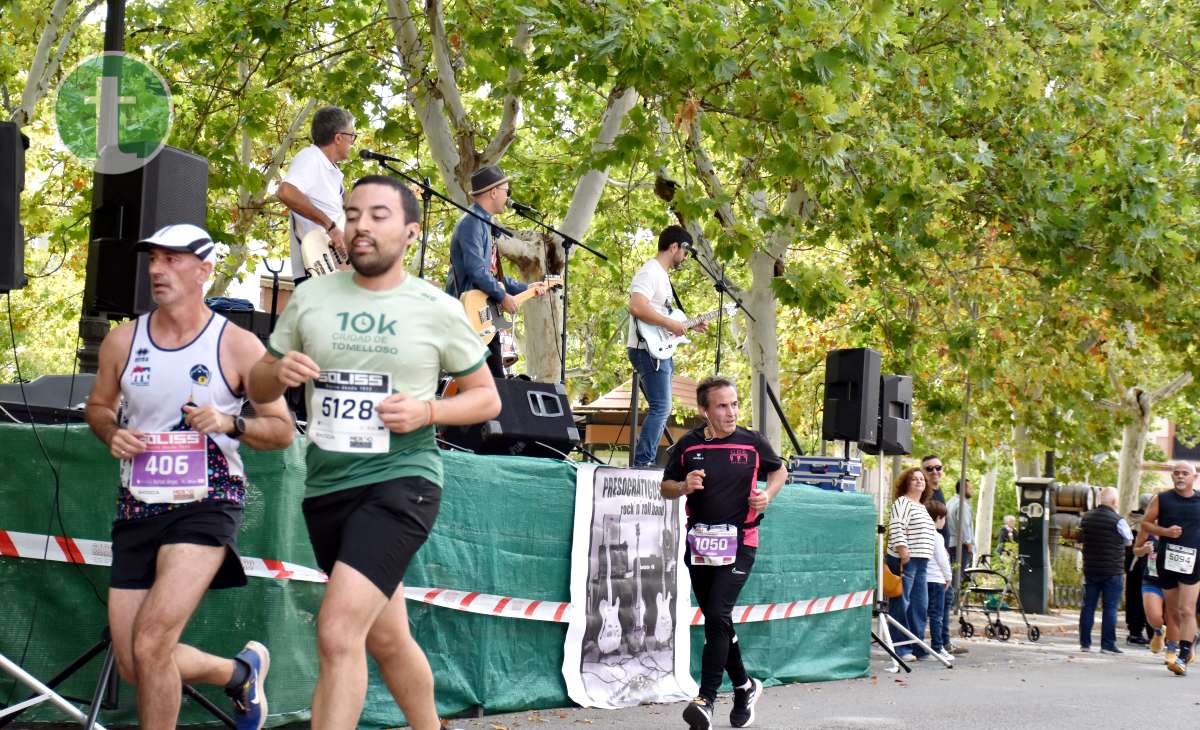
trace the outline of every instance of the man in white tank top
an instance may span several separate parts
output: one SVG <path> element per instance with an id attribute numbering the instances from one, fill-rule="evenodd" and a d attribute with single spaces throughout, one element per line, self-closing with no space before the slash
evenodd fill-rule
<path id="1" fill-rule="evenodd" d="M 108 605 L 111 635 L 121 677 L 136 685 L 140 725 L 144 728 L 175 728 L 183 684 L 196 682 L 224 686 L 233 701 L 238 729 L 262 728 L 268 712 L 262 685 L 269 667 L 269 653 L 253 640 L 234 658 L 221 658 L 180 643 L 178 639 L 206 590 L 246 584 L 235 547 L 246 483 L 238 450 L 239 442 L 261 449 L 285 448 L 293 439 L 293 424 L 282 399 L 254 404 L 255 418 L 240 416 L 249 371 L 265 350 L 257 338 L 208 309 L 202 295 L 213 266 L 215 246 L 207 233 L 194 225 L 171 225 L 137 245 L 150 251 L 149 274 L 157 310 L 113 329 L 101 344 L 98 373 L 86 407 L 86 421 L 122 467 L 112 539 L 113 557 Z"/>

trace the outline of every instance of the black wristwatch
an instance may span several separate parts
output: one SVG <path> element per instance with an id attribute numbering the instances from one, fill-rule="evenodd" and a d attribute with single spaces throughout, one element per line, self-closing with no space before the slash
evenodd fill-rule
<path id="1" fill-rule="evenodd" d="M 231 438 L 239 439 L 246 433 L 246 422 L 243 416 L 238 415 L 233 418 L 233 431 L 229 434 Z"/>

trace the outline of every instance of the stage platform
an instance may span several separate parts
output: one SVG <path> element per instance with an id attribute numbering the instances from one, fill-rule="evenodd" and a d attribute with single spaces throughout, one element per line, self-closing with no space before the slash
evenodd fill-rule
<path id="1" fill-rule="evenodd" d="M 445 453 L 446 489 L 434 535 L 418 555 L 406 579 L 406 585 L 476 592 L 553 603 L 568 602 L 575 474 L 572 464 L 554 460 Z M 570 704 L 561 673 L 566 623 L 475 614 L 409 601 L 413 631 L 429 656 L 436 677 L 439 711 L 445 715 L 557 707 Z M 847 594 L 873 585 L 875 516 L 870 497 L 789 485 L 773 503 L 763 527 L 758 561 L 739 603 L 764 604 Z M 61 535 L 107 543 L 114 505 L 117 464 L 84 425 L 39 426 L 37 430 L 59 472 L 60 523 L 53 510 L 55 480 L 29 425 L 0 424 L 0 531 Z M 183 639 L 217 654 L 232 655 L 251 637 L 266 643 L 273 653 L 268 686 L 272 726 L 305 720 L 316 675 L 315 620 L 323 588 L 321 583 L 253 577 L 245 588 L 209 593 Z M 104 626 L 108 568 L 3 556 L 0 560 L 0 652 L 44 680 L 96 641 Z M 868 670 L 871 621 L 870 606 L 738 626 L 747 668 L 768 682 L 819 681 L 863 676 Z M 301 438 L 287 450 L 273 452 L 244 451 L 251 483 L 241 541 L 241 555 L 314 567 L 300 508 L 305 470 Z M 394 727 L 404 722 L 374 667 L 361 727 Z M 101 713 L 101 721 L 112 726 L 135 723 L 132 689 L 122 686 L 120 709 Z M 66 695 L 91 696 L 99 661 L 64 686 Z M 20 717 L 19 726 L 37 722 L 62 723 L 62 716 L 48 708 Z M 211 723 L 209 715 L 186 702 L 180 724 Z M 692 627 L 693 671 L 697 674 L 703 629 Z M 11 679 L 0 676 L 0 703 L 10 698 Z M 204 693 L 225 707 L 224 695 L 215 688 Z M 23 687 L 11 692 L 12 703 L 25 696 Z M 0 537 L 0 554 L 11 552 Z"/>

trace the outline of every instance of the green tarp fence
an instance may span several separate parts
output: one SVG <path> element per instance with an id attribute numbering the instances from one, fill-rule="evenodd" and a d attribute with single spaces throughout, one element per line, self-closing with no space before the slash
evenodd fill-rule
<path id="1" fill-rule="evenodd" d="M 479 456 L 447 452 L 445 496 L 435 531 L 409 570 L 405 584 L 555 601 L 568 601 L 575 468 L 555 460 Z M 436 678 L 439 712 L 448 716 L 483 708 L 487 713 L 569 706 L 561 671 L 566 624 L 490 617 L 408 602 L 413 631 L 429 657 Z M 740 604 L 767 603 L 835 595 L 868 588 L 873 584 L 874 510 L 870 497 L 789 486 L 771 506 L 753 576 L 742 593 Z M 36 430 L 55 469 L 51 469 L 30 426 L 0 425 L 0 529 L 107 541 L 114 508 L 117 465 L 84 426 L 41 426 Z M 265 642 L 273 654 L 268 686 L 272 727 L 306 720 L 316 674 L 315 621 L 323 588 L 320 584 L 252 578 L 245 588 L 208 593 L 183 639 L 218 655 L 233 655 L 250 637 Z M 0 651 L 43 681 L 97 641 L 106 623 L 107 568 L 0 557 Z M 869 606 L 813 616 L 741 625 L 738 630 L 746 665 L 769 683 L 862 677 L 868 669 L 871 616 Z M 242 555 L 315 566 L 300 512 L 304 471 L 302 443 L 299 439 L 287 450 L 271 452 L 244 451 L 251 484 L 240 542 Z M 404 722 L 374 665 L 361 727 L 394 727 Z M 101 713 L 102 723 L 117 726 L 136 722 L 132 689 L 122 684 L 120 709 Z M 90 697 L 99 668 L 98 659 L 60 688 L 67 696 Z M 0 702 L 10 705 L 28 693 L 8 677 L 0 677 Z M 20 724 L 63 721 L 61 713 L 44 706 L 21 717 Z M 212 717 L 186 700 L 180 724 L 212 724 Z M 703 635 L 699 626 L 692 630 L 693 673 L 697 674 Z M 219 707 L 228 704 L 218 688 L 201 688 Z"/>

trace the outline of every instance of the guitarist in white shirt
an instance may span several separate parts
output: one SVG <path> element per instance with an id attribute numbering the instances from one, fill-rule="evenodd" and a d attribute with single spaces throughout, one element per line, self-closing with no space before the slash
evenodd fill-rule
<path id="1" fill-rule="evenodd" d="M 685 324 L 667 315 L 672 294 L 669 272 L 680 267 L 688 256 L 693 240 L 690 234 L 680 225 L 669 225 L 659 235 L 657 255 L 645 263 L 633 277 L 630 288 L 629 311 L 631 315 L 627 340 L 628 356 L 639 376 L 649 409 L 638 438 L 631 463 L 635 468 L 655 464 L 658 445 L 664 431 L 671 407 L 671 380 L 673 369 L 673 358 L 659 360 L 651 356 L 637 330 L 637 320 L 662 327 L 676 336 L 682 336 L 686 331 Z M 703 332 L 708 326 L 699 322 L 694 328 Z"/>
<path id="2" fill-rule="evenodd" d="M 299 152 L 293 159 L 285 176 L 276 190 L 276 196 L 289 210 L 289 228 L 293 280 L 299 280 L 307 274 L 301 252 L 301 242 L 308 233 L 319 228 L 327 233 L 333 246 L 343 262 L 347 261 L 343 229 L 339 224 L 344 205 L 343 174 L 336 165 L 349 158 L 350 149 L 357 137 L 353 115 L 340 107 L 326 106 L 315 112 L 311 123 L 310 134 L 313 143 Z"/>

